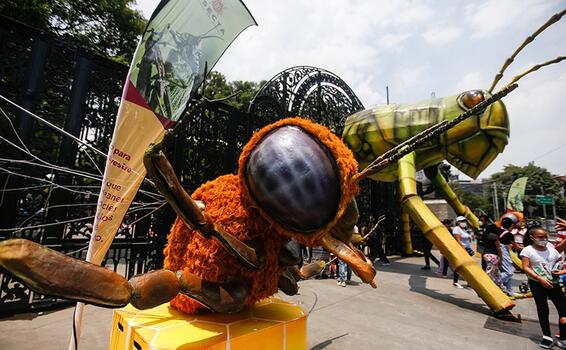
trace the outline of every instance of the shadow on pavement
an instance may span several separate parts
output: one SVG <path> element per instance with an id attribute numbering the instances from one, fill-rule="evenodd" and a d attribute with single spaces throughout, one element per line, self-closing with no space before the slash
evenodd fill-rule
<path id="1" fill-rule="evenodd" d="M 332 344 L 334 340 L 335 340 L 348 335 L 350 333 L 346 333 L 339 336 L 332 338 L 326 340 L 312 347 L 310 350 L 319 350 L 323 349 L 328 346 Z"/>
<path id="2" fill-rule="evenodd" d="M 435 267 L 430 270 L 422 270 L 419 268 L 423 266 L 413 264 L 400 262 L 396 262 L 396 260 L 404 259 L 402 258 L 390 259 L 391 265 L 386 266 L 375 264 L 374 265 L 378 272 L 379 273 L 393 273 L 404 274 L 414 276 L 412 275 L 420 276 L 438 278 L 432 271 L 436 271 Z M 451 272 L 450 268 L 448 272 Z"/>
<path id="3" fill-rule="evenodd" d="M 484 314 L 488 316 L 483 328 L 528 339 L 537 345 L 540 340 L 541 336 L 538 320 L 527 319 L 523 318 L 521 323 L 505 321 L 495 318 L 490 310 L 482 303 L 475 303 L 467 301 L 449 294 L 441 293 L 435 290 L 427 288 L 426 284 L 427 278 L 439 278 L 430 271 L 422 270 L 415 265 L 398 262 L 386 267 L 376 266 L 379 270 L 379 273 L 394 273 L 410 275 L 409 280 L 410 289 L 411 291 L 425 295 L 434 299 L 443 301 L 466 309 Z M 553 328 L 558 328 L 558 324 L 550 323 Z M 520 281 L 516 279 L 515 283 L 517 286 Z M 446 280 L 451 283 L 451 278 Z"/>
<path id="4" fill-rule="evenodd" d="M 378 273 L 392 273 L 409 275 L 409 283 L 411 291 L 439 300 L 456 305 L 463 308 L 485 314 L 489 316 L 493 314 L 491 312 L 483 303 L 472 303 L 461 298 L 455 297 L 449 294 L 442 293 L 432 289 L 427 288 L 426 284 L 427 278 L 435 278 L 442 279 L 429 270 L 421 270 L 419 265 L 397 262 L 385 267 L 377 266 L 378 270 Z M 447 283 L 452 284 L 452 279 L 450 278 L 445 278 Z M 392 263 L 395 259 L 391 259 Z"/>
<path id="5" fill-rule="evenodd" d="M 426 279 L 428 278 L 416 275 L 411 275 L 409 279 L 410 290 L 430 297 L 434 299 L 443 301 L 460 307 L 466 309 L 477 312 L 482 313 L 488 316 L 492 316 L 492 312 L 483 304 L 477 303 L 473 303 L 453 296 L 448 294 L 444 294 L 426 287 Z"/>
<path id="6" fill-rule="evenodd" d="M 518 336 L 525 338 L 530 339 L 533 343 L 538 344 L 542 336 L 539 325 L 538 320 L 534 320 L 528 319 L 523 318 L 521 323 L 503 321 L 498 319 L 494 317 L 489 317 L 484 324 L 484 328 L 487 329 L 513 335 Z M 551 323 L 551 326 L 556 329 L 559 325 Z"/>

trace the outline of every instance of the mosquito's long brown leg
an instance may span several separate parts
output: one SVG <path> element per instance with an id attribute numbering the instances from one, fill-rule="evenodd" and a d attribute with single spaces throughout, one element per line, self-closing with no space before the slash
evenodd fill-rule
<path id="1" fill-rule="evenodd" d="M 246 266 L 253 268 L 259 268 L 259 261 L 255 250 L 215 225 L 211 218 L 204 212 L 200 209 L 198 205 L 185 190 L 179 181 L 171 165 L 164 154 L 161 150 L 159 145 L 155 145 L 148 150 L 144 157 L 144 164 L 148 174 L 153 180 L 157 188 L 176 212 L 178 216 L 182 218 L 186 224 L 200 233 L 207 238 L 213 237 L 230 253 Z"/>
<path id="2" fill-rule="evenodd" d="M 208 308 L 216 312 L 229 313 L 233 313 L 241 311 L 245 306 L 245 301 L 248 295 L 248 288 L 243 281 L 235 279 L 219 283 L 207 281 L 187 271 L 178 271 L 177 273 L 180 283 L 180 292 L 197 301 Z"/>
<path id="3" fill-rule="evenodd" d="M 124 306 L 131 302 L 134 306 L 142 309 L 155 306 L 170 300 L 178 293 L 179 284 L 174 273 L 166 270 L 159 270 L 135 277 L 128 281 L 120 275 L 106 268 L 81 260 L 72 258 L 36 243 L 25 239 L 14 239 L 0 242 L 0 265 L 11 273 L 33 291 L 40 293 L 110 308 L 115 308 Z"/>
<path id="4" fill-rule="evenodd" d="M 191 273 L 178 271 L 177 273 L 163 269 L 136 276 L 129 280 L 106 268 L 81 260 L 72 258 L 28 240 L 22 239 L 14 239 L 0 242 L 0 266 L 6 269 L 27 286 L 36 292 L 110 308 L 122 307 L 130 303 L 138 309 L 148 309 L 172 300 L 180 291 L 216 312 L 238 312 L 245 306 L 245 300 L 248 294 L 246 285 L 242 281 L 236 280 L 220 283 L 208 282 Z"/>

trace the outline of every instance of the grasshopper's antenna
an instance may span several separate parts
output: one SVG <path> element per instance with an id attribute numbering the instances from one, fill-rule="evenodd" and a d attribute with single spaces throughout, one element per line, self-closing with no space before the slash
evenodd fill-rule
<path id="1" fill-rule="evenodd" d="M 497 73 L 491 86 L 488 91 L 491 93 L 499 81 L 503 76 L 504 72 L 507 68 L 514 60 L 519 53 L 525 47 L 530 43 L 541 33 L 553 24 L 559 21 L 566 13 L 566 8 L 560 12 L 555 14 L 545 23 L 538 29 L 534 33 L 527 37 L 524 41 L 515 51 L 505 62 L 498 73 Z M 542 64 L 541 66 L 551 64 L 556 62 L 550 61 Z M 539 67 L 533 70 L 541 68 Z"/>
<path id="2" fill-rule="evenodd" d="M 561 61 L 566 59 L 566 56 L 560 56 L 556 58 L 540 64 L 535 65 L 526 71 L 514 77 L 513 78 L 506 86 L 514 83 L 521 79 L 524 76 L 532 72 L 537 70 L 542 67 L 557 63 Z"/>

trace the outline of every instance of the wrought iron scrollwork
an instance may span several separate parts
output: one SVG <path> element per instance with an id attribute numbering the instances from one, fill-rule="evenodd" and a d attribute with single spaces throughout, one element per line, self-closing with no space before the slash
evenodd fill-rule
<path id="1" fill-rule="evenodd" d="M 328 127 L 337 135 L 341 136 L 346 118 L 358 111 L 363 110 L 364 106 L 352 90 L 341 78 L 326 70 L 309 66 L 297 66 L 285 70 L 279 73 L 263 85 L 250 104 L 249 111 L 252 116 L 252 129 L 255 130 L 278 119 L 293 116 L 304 116 Z M 377 183 L 368 180 L 362 181 L 360 193 L 357 199 L 360 216 L 360 224 L 366 224 L 370 217 L 376 218 L 381 215 L 386 215 L 387 219 L 383 225 L 387 227 L 386 249 L 391 253 L 396 251 L 395 247 L 391 246 L 396 241 L 391 235 L 397 233 L 395 216 L 397 212 L 394 184 Z"/>
<path id="2" fill-rule="evenodd" d="M 336 134 L 340 135 L 342 131 L 346 117 L 364 108 L 362 103 L 348 85 L 340 78 L 331 72 L 323 69 L 307 66 L 297 66 L 285 70 L 279 73 L 265 84 L 256 95 L 250 105 L 249 112 L 261 120 L 267 122 L 286 117 L 299 115 L 310 118 L 332 129 Z"/>

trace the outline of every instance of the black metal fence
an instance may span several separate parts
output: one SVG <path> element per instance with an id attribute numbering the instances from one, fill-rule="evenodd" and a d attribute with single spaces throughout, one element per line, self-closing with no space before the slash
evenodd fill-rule
<path id="1" fill-rule="evenodd" d="M 38 122 L 25 113 L 6 103 L 0 102 L 0 131 L 0 239 L 24 237 L 74 257 L 84 258 L 92 229 L 92 224 L 105 160 L 94 152 L 87 153 L 68 138 Z M 69 41 L 61 40 L 6 18 L 0 18 L 0 94 L 104 152 L 108 149 L 120 100 L 122 85 L 127 73 L 127 67 L 84 50 Z M 105 265 L 129 277 L 160 265 L 162 260 L 160 255 L 164 240 L 150 234 L 151 217 L 132 225 L 128 224 L 139 219 L 153 207 L 140 205 L 130 213 L 119 231 L 116 239 L 104 261 Z M 33 293 L 7 274 L 0 274 L 0 313 L 20 312 L 61 302 L 56 299 Z M 148 202 L 148 196 L 140 194 L 136 202 Z"/>
<path id="2" fill-rule="evenodd" d="M 5 102 L 0 102 L 0 239 L 24 237 L 74 257 L 84 258 L 92 227 L 105 159 L 77 144 Z M 73 42 L 53 37 L 6 18 L 0 18 L 0 94 L 106 153 L 111 138 L 127 67 L 77 47 Z M 312 67 L 296 67 L 279 73 L 262 88 L 246 113 L 222 102 L 213 102 L 201 113 L 182 126 L 169 156 L 185 187 L 191 191 L 206 181 L 223 174 L 236 172 L 239 152 L 255 130 L 279 118 L 294 115 L 305 115 L 332 128 L 339 135 L 346 116 L 363 108 L 357 97 L 341 79 L 329 72 Z M 156 210 L 164 201 L 154 190 L 143 185 L 119 230 L 103 264 L 128 277 L 160 267 L 163 260 L 162 252 L 168 231 L 176 215 L 167 207 Z M 6 273 L 0 273 L 0 314 L 23 312 L 56 304 L 62 301 L 32 292 Z M 388 215 L 388 235 L 394 235 L 396 224 L 393 220 L 395 193 L 391 185 L 365 182 L 359 199 L 362 217 Z M 389 253 L 398 251 L 390 239 Z"/>

